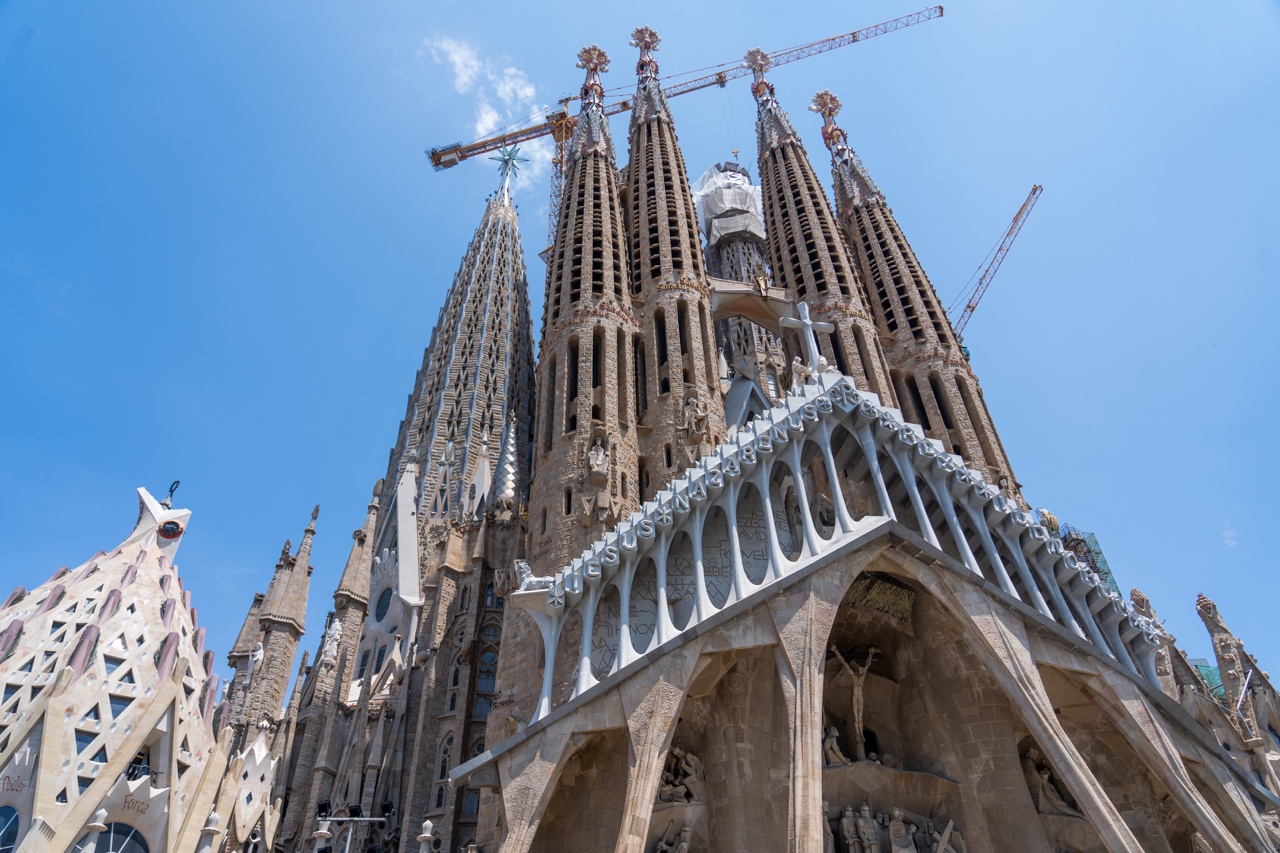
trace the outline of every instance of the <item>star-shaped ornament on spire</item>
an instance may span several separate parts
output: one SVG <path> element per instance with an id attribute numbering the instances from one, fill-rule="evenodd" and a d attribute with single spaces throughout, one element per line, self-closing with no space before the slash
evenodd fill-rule
<path id="1" fill-rule="evenodd" d="M 521 163 L 528 162 L 527 158 L 518 157 L 519 148 L 515 146 L 501 146 L 497 157 L 488 158 L 499 163 L 499 169 L 504 190 L 509 184 L 511 179 L 518 174 Z"/>

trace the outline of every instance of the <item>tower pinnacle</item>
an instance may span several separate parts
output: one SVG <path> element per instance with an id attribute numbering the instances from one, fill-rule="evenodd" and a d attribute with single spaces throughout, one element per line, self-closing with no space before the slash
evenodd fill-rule
<path id="1" fill-rule="evenodd" d="M 592 153 L 606 156 L 612 161 L 614 157 L 613 145 L 603 108 L 604 92 L 600 79 L 600 74 L 608 71 L 610 59 L 607 53 L 596 44 L 582 48 L 579 52 L 576 67 L 586 70 L 585 80 L 581 90 L 581 111 L 570 146 L 574 159 L 580 159 Z"/>
<path id="2" fill-rule="evenodd" d="M 658 64 L 653 55 L 661 42 L 661 38 L 652 28 L 645 26 L 634 30 L 629 44 L 640 49 L 640 55 L 636 68 L 638 83 L 630 123 L 633 134 L 636 127 L 644 124 L 654 117 L 659 116 L 671 122 L 671 118 L 658 76 Z"/>
<path id="3" fill-rule="evenodd" d="M 836 202 L 839 215 L 848 216 L 845 207 L 861 205 L 871 200 L 883 202 L 883 196 L 871 178 L 862 162 L 848 144 L 847 133 L 834 121 L 843 106 L 839 98 L 829 90 L 823 90 L 816 93 L 809 109 L 822 117 L 824 121 L 822 132 L 824 142 L 832 154 L 833 173 L 836 184 Z"/>
<path id="4" fill-rule="evenodd" d="M 637 76 L 642 80 L 657 80 L 658 74 L 658 65 L 652 54 L 657 50 L 661 42 L 660 36 L 651 28 L 647 26 L 643 26 L 634 30 L 629 43 L 633 47 L 640 48 L 641 52 L 637 67 Z"/>
<path id="5" fill-rule="evenodd" d="M 744 55 L 744 64 L 753 71 L 752 93 L 758 105 L 758 115 L 757 128 L 759 148 L 763 151 L 774 148 L 788 142 L 800 145 L 799 139 L 785 112 L 776 101 L 774 86 L 766 79 L 765 75 L 772 65 L 772 58 L 761 48 L 753 48 Z"/>

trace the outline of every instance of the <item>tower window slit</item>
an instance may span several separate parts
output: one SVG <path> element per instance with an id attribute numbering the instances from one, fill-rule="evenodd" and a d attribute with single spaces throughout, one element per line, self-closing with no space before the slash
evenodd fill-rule
<path id="1" fill-rule="evenodd" d="M 914 376 L 906 375 L 904 382 L 909 398 L 918 418 L 918 423 L 927 431 L 931 431 L 932 427 L 925 406 L 923 399 Z"/>

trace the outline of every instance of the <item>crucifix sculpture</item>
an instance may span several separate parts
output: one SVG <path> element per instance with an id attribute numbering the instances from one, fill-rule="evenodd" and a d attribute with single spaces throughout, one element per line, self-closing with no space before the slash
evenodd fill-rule
<path id="1" fill-rule="evenodd" d="M 802 329 L 802 341 L 809 369 L 816 375 L 819 370 L 819 358 L 820 352 L 815 335 L 815 331 L 830 333 L 835 330 L 835 326 L 830 323 L 815 321 L 811 319 L 807 302 L 799 302 L 796 307 L 798 318 L 789 317 L 781 319 L 780 324 L 787 328 Z"/>

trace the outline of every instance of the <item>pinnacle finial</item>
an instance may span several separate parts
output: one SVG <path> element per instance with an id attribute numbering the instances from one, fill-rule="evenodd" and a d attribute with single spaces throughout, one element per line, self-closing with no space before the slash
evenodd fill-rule
<path id="1" fill-rule="evenodd" d="M 815 94 L 809 109 L 821 115 L 824 119 L 833 118 L 839 113 L 842 107 L 842 102 L 832 91 L 823 89 Z"/>
<path id="2" fill-rule="evenodd" d="M 633 31 L 630 42 L 631 46 L 640 48 L 640 57 L 636 66 L 637 75 L 641 81 L 651 80 L 656 82 L 658 77 L 658 65 L 652 54 L 659 46 L 661 39 L 657 33 L 650 27 L 642 26 Z"/>
<path id="3" fill-rule="evenodd" d="M 597 45 L 590 45 L 579 50 L 576 66 L 586 71 L 586 77 L 580 95 L 583 114 L 592 109 L 598 110 L 603 107 L 604 91 L 600 81 L 600 73 L 607 72 L 610 60 L 608 54 Z"/>
<path id="4" fill-rule="evenodd" d="M 581 49 L 577 55 L 578 59 L 576 67 L 586 70 L 589 74 L 607 72 L 609 67 L 610 59 L 606 51 L 596 45 L 591 45 Z"/>
<path id="5" fill-rule="evenodd" d="M 847 135 L 835 122 L 835 117 L 841 110 L 842 104 L 839 98 L 829 90 L 822 90 L 815 94 L 809 109 L 823 117 L 824 122 L 822 133 L 825 145 L 833 154 L 840 155 L 848 150 Z"/>
<path id="6" fill-rule="evenodd" d="M 310 516 L 310 520 L 308 528 L 312 528 L 317 520 L 320 509 L 320 507 L 317 503 L 314 507 L 312 512 Z"/>
<path id="7" fill-rule="evenodd" d="M 519 148 L 515 146 L 502 146 L 499 150 L 499 155 L 488 159 L 498 162 L 502 185 L 502 190 L 506 190 L 512 178 L 518 174 L 520 163 L 528 162 L 527 158 L 518 157 Z"/>
<path id="8" fill-rule="evenodd" d="M 762 78 L 772 65 L 772 59 L 763 49 L 757 47 L 747 51 L 744 56 L 744 63 L 746 67 L 750 68 L 758 79 Z"/>
<path id="9" fill-rule="evenodd" d="M 757 102 L 763 104 L 773 100 L 774 89 L 771 83 L 765 78 L 765 74 L 773 64 L 771 57 L 762 49 L 757 47 L 747 51 L 744 57 L 744 65 L 752 70 L 753 74 L 752 93 Z"/>
<path id="10" fill-rule="evenodd" d="M 647 26 L 643 26 L 635 29 L 631 35 L 630 45 L 639 48 L 643 51 L 652 51 L 657 50 L 661 42 L 660 36 L 651 28 Z"/>

